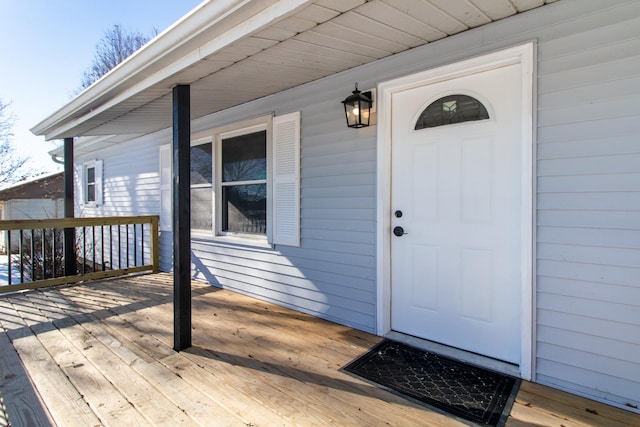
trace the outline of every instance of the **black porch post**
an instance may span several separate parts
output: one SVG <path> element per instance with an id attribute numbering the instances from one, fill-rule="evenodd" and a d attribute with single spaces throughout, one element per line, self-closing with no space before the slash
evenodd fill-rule
<path id="1" fill-rule="evenodd" d="M 73 138 L 64 138 L 64 218 L 74 218 L 74 181 L 73 166 L 74 162 L 73 145 L 74 147 Z M 75 241 L 75 228 L 64 228 L 64 271 L 66 276 L 76 275 L 77 270 L 76 264 Z"/>
<path id="2" fill-rule="evenodd" d="M 179 351 L 191 347 L 191 293 L 190 280 L 191 258 L 190 235 L 190 85 L 178 85 L 173 88 L 173 143 L 172 147 L 173 169 L 173 232 L 174 246 L 173 257 L 174 279 L 174 350 Z"/>

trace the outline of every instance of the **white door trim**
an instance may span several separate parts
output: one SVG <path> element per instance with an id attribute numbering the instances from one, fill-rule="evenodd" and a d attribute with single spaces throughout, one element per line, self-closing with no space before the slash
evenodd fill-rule
<path id="1" fill-rule="evenodd" d="M 382 83 L 377 86 L 377 110 L 378 118 L 377 141 L 377 328 L 378 335 L 384 335 L 391 331 L 391 136 L 391 99 L 393 93 L 437 82 L 465 76 L 509 65 L 520 64 L 522 71 L 522 145 L 521 165 L 522 169 L 521 234 L 522 247 L 521 268 L 521 353 L 520 374 L 522 378 L 529 380 L 533 377 L 534 324 L 534 305 L 533 262 L 534 250 L 533 199 L 534 191 L 533 168 L 533 128 L 534 98 L 533 93 L 534 43 L 525 44 Z"/>

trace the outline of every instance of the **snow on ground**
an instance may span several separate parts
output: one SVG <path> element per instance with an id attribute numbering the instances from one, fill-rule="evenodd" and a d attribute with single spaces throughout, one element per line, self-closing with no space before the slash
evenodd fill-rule
<path id="1" fill-rule="evenodd" d="M 0 254 L 0 286 L 7 285 L 8 283 L 8 276 L 9 272 L 8 265 L 8 256 L 5 254 Z M 13 260 L 12 265 L 13 263 L 12 274 L 12 284 L 20 283 L 20 274 L 19 270 L 15 267 L 17 259 L 17 255 L 13 255 Z"/>

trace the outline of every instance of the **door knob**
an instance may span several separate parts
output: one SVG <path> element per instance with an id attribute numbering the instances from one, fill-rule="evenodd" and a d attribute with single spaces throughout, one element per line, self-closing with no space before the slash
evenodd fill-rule
<path id="1" fill-rule="evenodd" d="M 395 228 L 394 226 L 393 233 L 394 235 L 400 237 L 409 233 L 406 233 L 402 227 L 398 226 L 396 226 Z"/>

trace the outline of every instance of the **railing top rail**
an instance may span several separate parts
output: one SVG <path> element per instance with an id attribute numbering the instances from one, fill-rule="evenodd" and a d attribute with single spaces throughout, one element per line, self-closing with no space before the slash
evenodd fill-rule
<path id="1" fill-rule="evenodd" d="M 22 220 L 0 220 L 0 231 L 9 230 L 32 229 L 48 229 L 53 228 L 58 229 L 79 227 L 88 226 L 104 226 L 115 225 L 142 224 L 151 223 L 158 220 L 158 215 L 147 215 L 145 216 L 125 216 L 103 217 L 79 218 L 44 219 Z"/>

